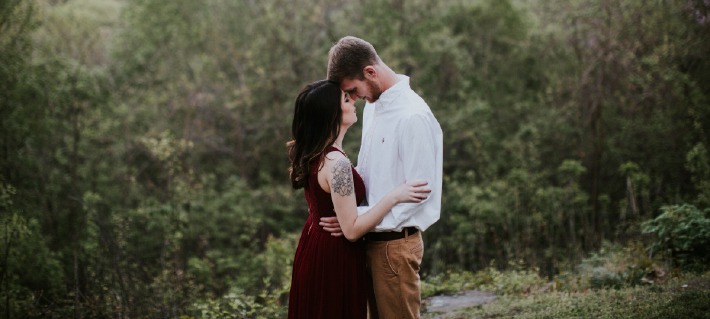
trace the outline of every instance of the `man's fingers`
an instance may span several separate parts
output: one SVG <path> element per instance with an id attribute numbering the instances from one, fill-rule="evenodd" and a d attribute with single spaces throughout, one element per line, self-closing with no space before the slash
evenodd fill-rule
<path id="1" fill-rule="evenodd" d="M 320 218 L 320 221 L 323 223 L 337 223 L 337 217 L 333 216 L 329 217 L 324 217 Z"/>
<path id="2" fill-rule="evenodd" d="M 333 216 L 335 217 L 324 217 L 320 218 L 320 220 L 319 224 L 325 231 L 330 233 L 332 236 L 337 237 L 343 236 L 342 229 L 341 230 L 340 225 L 338 222 L 337 217 Z"/>
<path id="3" fill-rule="evenodd" d="M 335 222 L 336 223 L 328 223 L 320 221 L 319 224 L 321 226 L 325 229 L 330 228 L 339 228 L 339 223 Z"/>

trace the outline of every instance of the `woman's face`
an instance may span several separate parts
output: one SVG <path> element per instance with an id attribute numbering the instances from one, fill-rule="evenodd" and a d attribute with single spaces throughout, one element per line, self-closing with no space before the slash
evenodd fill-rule
<path id="1" fill-rule="evenodd" d="M 342 116 L 341 125 L 345 127 L 349 127 L 354 124 L 357 120 L 357 116 L 355 104 L 355 100 L 349 97 L 349 93 L 341 92 L 341 108 Z"/>

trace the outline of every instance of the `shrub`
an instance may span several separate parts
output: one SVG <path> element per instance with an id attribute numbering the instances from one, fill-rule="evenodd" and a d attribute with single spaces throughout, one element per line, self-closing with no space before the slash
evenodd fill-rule
<path id="1" fill-rule="evenodd" d="M 655 218 L 642 224 L 642 231 L 646 234 L 652 234 L 655 238 L 649 248 L 652 253 L 668 253 L 676 265 L 683 267 L 694 267 L 698 266 L 705 267 L 710 259 L 710 217 L 710 209 L 700 210 L 692 205 L 684 204 L 680 205 L 665 206 L 661 208 L 662 214 Z"/>
<path id="2" fill-rule="evenodd" d="M 228 319 L 247 318 L 265 319 L 283 317 L 284 313 L 285 307 L 272 307 L 258 301 L 256 296 L 252 296 L 246 293 L 242 289 L 232 287 L 228 293 L 217 299 L 210 299 L 194 303 L 193 308 L 197 315 L 196 317 L 184 316 L 182 318 Z M 266 291 L 258 297 L 276 298 L 275 296 Z"/>
<path id="3" fill-rule="evenodd" d="M 450 272 L 440 275 L 429 277 L 422 282 L 422 295 L 424 298 L 440 294 L 454 294 L 466 290 L 476 289 L 493 292 L 500 295 L 519 294 L 523 294 L 539 290 L 547 283 L 546 279 L 539 276 L 537 268 L 526 268 L 522 261 L 510 262 L 505 270 L 499 270 L 493 262 L 486 268 L 474 273 L 466 271 L 460 272 Z"/>
<path id="4" fill-rule="evenodd" d="M 263 252 L 251 257 L 255 263 L 259 264 L 264 272 L 261 278 L 260 288 L 257 292 L 253 289 L 247 290 L 237 281 L 231 282 L 227 293 L 218 296 L 214 295 L 194 302 L 191 307 L 190 314 L 182 317 L 184 319 L 196 318 L 215 319 L 233 319 L 240 318 L 259 319 L 282 318 L 286 316 L 291 270 L 294 252 L 298 240 L 297 236 L 291 235 L 281 238 L 269 237 Z M 195 272 L 211 272 L 197 261 L 193 260 Z"/>
<path id="5" fill-rule="evenodd" d="M 426 298 L 437 295 L 450 295 L 462 292 L 462 291 L 475 289 L 479 287 L 480 283 L 476 278 L 476 276 L 473 272 L 463 271 L 459 272 L 447 271 L 445 273 L 429 276 L 422 280 L 421 284 L 422 298 Z"/>
<path id="6" fill-rule="evenodd" d="M 583 260 L 577 267 L 577 273 L 573 275 L 560 275 L 555 280 L 556 286 L 562 290 L 578 291 L 590 288 L 597 289 L 612 288 L 617 289 L 632 286 L 643 283 L 652 283 L 664 277 L 666 273 L 655 263 L 657 262 L 646 254 L 644 245 L 639 242 L 631 242 L 623 246 L 618 244 L 604 242 L 601 249 Z"/>

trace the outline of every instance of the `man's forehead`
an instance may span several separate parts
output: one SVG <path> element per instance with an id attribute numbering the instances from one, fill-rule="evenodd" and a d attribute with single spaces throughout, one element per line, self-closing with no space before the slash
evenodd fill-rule
<path id="1" fill-rule="evenodd" d="M 341 90 L 346 91 L 351 91 L 356 88 L 357 83 L 356 80 L 350 79 L 343 79 L 340 84 L 340 86 Z"/>

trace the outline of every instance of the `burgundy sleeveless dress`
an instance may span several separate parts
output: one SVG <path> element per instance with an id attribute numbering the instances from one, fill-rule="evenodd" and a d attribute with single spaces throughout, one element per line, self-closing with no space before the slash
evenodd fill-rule
<path id="1" fill-rule="evenodd" d="M 325 192 L 318 183 L 317 176 L 321 163 L 312 163 L 309 180 L 304 192 L 309 209 L 309 215 L 303 228 L 293 264 L 288 313 L 288 319 L 365 319 L 367 315 L 367 290 L 369 284 L 366 279 L 365 258 L 365 247 L 363 241 L 350 242 L 343 236 L 334 238 L 319 225 L 320 217 L 336 216 L 330 194 Z M 359 204 L 365 198 L 365 185 L 353 166 L 352 170 L 356 199 Z M 340 151 L 333 147 L 329 147 L 325 152 Z"/>

